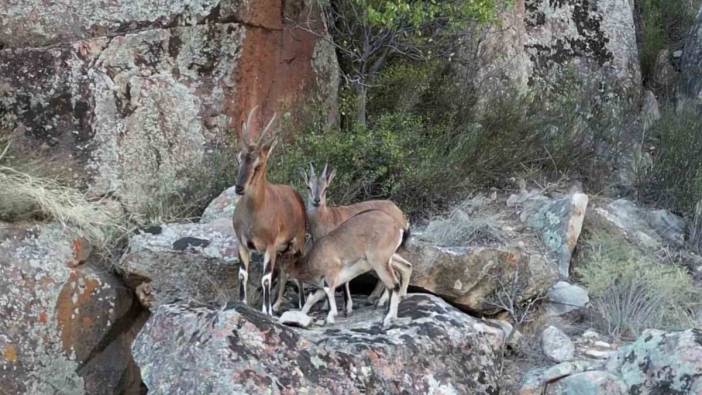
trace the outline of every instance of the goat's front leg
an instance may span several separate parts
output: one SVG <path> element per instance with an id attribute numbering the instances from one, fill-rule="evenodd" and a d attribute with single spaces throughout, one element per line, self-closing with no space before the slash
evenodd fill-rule
<path id="1" fill-rule="evenodd" d="M 335 322 L 334 318 L 338 313 L 335 298 L 335 291 L 336 287 L 335 284 L 329 284 L 325 282 L 324 287 L 324 291 L 326 294 L 329 302 L 330 308 L 326 321 L 327 324 L 332 324 Z"/>
<path id="2" fill-rule="evenodd" d="M 344 292 L 344 313 L 347 318 L 350 314 L 351 315 L 353 308 L 353 303 L 350 290 L 350 282 L 345 283 Z"/>
<path id="3" fill-rule="evenodd" d="M 240 244 L 238 249 L 240 265 L 239 266 L 239 301 L 247 305 L 247 291 L 248 273 L 248 269 L 250 261 L 250 257 L 251 253 L 243 244 Z"/>
<path id="4" fill-rule="evenodd" d="M 263 293 L 263 298 L 262 311 L 264 314 L 271 315 L 273 314 L 272 309 L 271 292 L 272 274 L 275 267 L 276 254 L 275 249 L 267 249 L 264 255 L 262 277 L 261 281 Z"/>
<path id="5" fill-rule="evenodd" d="M 325 291 L 322 289 L 318 289 L 313 293 L 309 295 L 306 302 L 302 308 L 302 312 L 306 314 L 308 314 L 312 307 L 318 302 L 323 299 L 325 295 Z"/>
<path id="6" fill-rule="evenodd" d="M 283 298 L 287 282 L 287 273 L 284 269 L 285 264 L 281 264 L 279 268 L 279 277 L 277 295 L 275 303 L 273 305 L 273 311 L 277 312 L 280 311 L 281 307 L 283 303 Z"/>

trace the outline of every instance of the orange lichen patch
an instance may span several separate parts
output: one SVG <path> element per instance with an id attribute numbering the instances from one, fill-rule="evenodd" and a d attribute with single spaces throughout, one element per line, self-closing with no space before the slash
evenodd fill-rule
<path id="1" fill-rule="evenodd" d="M 252 108 L 257 106 L 258 110 L 252 122 L 252 138 L 256 138 L 261 126 L 275 113 L 296 110 L 306 97 L 307 89 L 315 82 L 315 75 L 312 66 L 315 45 L 318 39 L 315 35 L 300 28 L 283 22 L 282 2 L 273 0 L 259 2 L 249 11 L 247 20 L 259 22 L 254 26 L 248 25 L 243 39 L 241 56 L 238 67 L 232 76 L 237 90 L 234 97 L 229 98 L 226 111 L 231 118 L 233 128 L 240 134 L 240 128 Z"/>
<path id="2" fill-rule="evenodd" d="M 43 311 L 40 312 L 38 316 L 38 322 L 44 324 L 46 324 L 48 321 L 48 316 L 47 312 L 43 310 Z"/>
<path id="3" fill-rule="evenodd" d="M 73 252 L 71 260 L 68 262 L 67 266 L 71 267 L 75 267 L 86 261 L 92 252 L 92 248 L 87 240 L 83 238 L 79 238 L 72 241 L 72 252 Z"/>
<path id="4" fill-rule="evenodd" d="M 98 280 L 86 277 L 82 275 L 77 270 L 70 273 L 69 279 L 64 286 L 59 295 L 56 308 L 56 319 L 61 332 L 63 347 L 67 352 L 83 339 L 83 335 L 89 332 L 94 322 L 91 318 L 87 321 L 81 318 L 97 313 L 93 310 L 95 306 L 93 295 L 97 289 L 101 286 Z M 81 283 L 83 285 L 79 287 L 79 279 Z"/>
<path id="5" fill-rule="evenodd" d="M 15 345 L 11 344 L 9 344 L 4 347 L 2 354 L 4 359 L 9 362 L 13 363 L 17 361 L 17 351 Z"/>

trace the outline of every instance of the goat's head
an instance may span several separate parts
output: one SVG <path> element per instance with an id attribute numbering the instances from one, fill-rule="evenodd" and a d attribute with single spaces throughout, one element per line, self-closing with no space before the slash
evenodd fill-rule
<path id="1" fill-rule="evenodd" d="M 258 180 L 265 175 L 267 162 L 273 149 L 277 142 L 276 137 L 269 134 L 276 117 L 274 114 L 255 142 L 251 140 L 250 131 L 251 123 L 256 107 L 250 111 L 246 122 L 242 125 L 241 138 L 241 146 L 240 151 L 237 156 L 237 160 L 239 164 L 238 174 L 235 186 L 235 193 L 239 195 L 244 195 L 247 189 Z"/>
<path id="2" fill-rule="evenodd" d="M 326 194 L 327 188 L 335 176 L 336 170 L 329 170 L 328 165 L 325 165 L 323 170 L 319 176 L 316 175 L 314 167 L 310 162 L 309 173 L 303 171 L 303 175 L 308 191 L 308 201 L 312 206 L 317 207 L 326 205 Z"/>

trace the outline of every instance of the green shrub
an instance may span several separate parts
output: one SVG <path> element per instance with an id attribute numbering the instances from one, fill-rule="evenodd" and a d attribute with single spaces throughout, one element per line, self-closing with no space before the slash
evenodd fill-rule
<path id="1" fill-rule="evenodd" d="M 692 214 L 695 205 L 702 197 L 702 138 L 702 118 L 695 108 L 683 108 L 677 111 L 670 108 L 663 111 L 662 118 L 653 125 L 650 132 L 649 144 L 655 148 L 651 167 L 642 173 L 639 187 L 644 201 L 663 207 L 667 207 L 685 214 Z"/>
<path id="2" fill-rule="evenodd" d="M 641 18 L 641 41 L 640 58 L 642 73 L 645 82 L 650 80 L 654 73 L 656 59 L 660 51 L 668 47 L 674 50 L 681 48 L 685 37 L 693 23 L 695 16 L 700 4 L 699 0 L 686 1 L 654 0 L 644 0 L 639 3 Z"/>
<path id="3" fill-rule="evenodd" d="M 602 327 L 611 335 L 617 337 L 637 337 L 644 329 L 653 328 L 669 330 L 688 328 L 694 324 L 692 309 L 698 302 L 700 296 L 687 272 L 673 262 L 659 262 L 645 255 L 625 240 L 602 232 L 593 234 L 587 243 L 583 259 L 576 272 L 589 291 L 593 309 L 601 319 Z"/>

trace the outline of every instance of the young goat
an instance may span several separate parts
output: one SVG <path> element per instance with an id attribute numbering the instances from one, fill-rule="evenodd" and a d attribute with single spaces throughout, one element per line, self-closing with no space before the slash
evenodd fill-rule
<path id="1" fill-rule="evenodd" d="M 316 241 L 306 256 L 289 267 L 289 273 L 293 278 L 322 287 L 309 297 L 302 310 L 306 314 L 315 303 L 327 296 L 330 307 L 326 323 L 333 323 L 337 312 L 335 300 L 335 290 L 339 286 L 347 283 L 356 277 L 371 270 L 375 272 L 390 295 L 390 304 L 388 312 L 383 321 L 385 328 L 392 320 L 397 318 L 397 309 L 401 296 L 406 294 L 412 270 L 412 264 L 394 254 L 402 242 L 404 230 L 393 217 L 381 210 L 372 209 L 356 214 L 325 236 Z M 395 270 L 400 273 L 401 283 L 396 279 Z"/>
<path id="2" fill-rule="evenodd" d="M 235 193 L 241 196 L 235 210 L 233 217 L 233 224 L 239 243 L 239 256 L 241 264 L 239 271 L 240 288 L 239 293 L 240 300 L 246 303 L 247 299 L 246 290 L 248 279 L 248 268 L 252 250 L 264 253 L 262 282 L 263 292 L 263 313 L 271 315 L 274 306 L 278 310 L 281 304 L 287 277 L 284 268 L 280 268 L 278 295 L 275 305 L 271 307 L 271 290 L 272 274 L 275 269 L 277 254 L 282 253 L 301 257 L 305 242 L 306 218 L 304 203 L 298 192 L 288 185 L 276 185 L 268 183 L 266 177 L 267 161 L 275 145 L 275 137 L 264 140 L 274 121 L 275 114 L 271 119 L 255 143 L 250 140 L 250 128 L 255 108 L 249 113 L 247 121 L 242 127 L 242 147 L 238 155 L 239 167 Z M 302 285 L 298 283 L 300 299 L 300 305 L 304 304 Z"/>
<path id="3" fill-rule="evenodd" d="M 374 209 L 380 210 L 391 216 L 403 231 L 402 246 L 409 235 L 409 222 L 399 207 L 393 202 L 389 200 L 370 200 L 346 206 L 331 207 L 326 205 L 326 190 L 336 174 L 335 170 L 329 171 L 326 164 L 320 175 L 316 175 L 314 167 L 311 163 L 309 173 L 303 171 L 303 176 L 308 189 L 307 213 L 312 240 L 317 240 L 326 235 L 353 216 L 363 211 Z M 349 283 L 345 283 L 344 297 L 346 314 L 350 314 L 352 310 L 352 301 L 350 293 Z M 380 298 L 379 305 L 383 305 L 388 295 L 380 281 L 371 295 L 378 297 L 381 291 L 384 295 Z"/>

